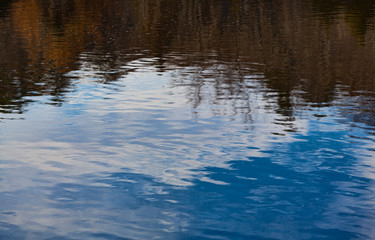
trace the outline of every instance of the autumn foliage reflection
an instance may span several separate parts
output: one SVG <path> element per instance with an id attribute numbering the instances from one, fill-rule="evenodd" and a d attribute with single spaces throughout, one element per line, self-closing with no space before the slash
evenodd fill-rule
<path id="1" fill-rule="evenodd" d="M 55 0 L 51 1 L 19 0 L 7 5 L 7 14 L 0 19 L 0 28 L 3 33 L 0 38 L 1 51 L 0 56 L 1 69 L 0 90 L 1 105 L 22 111 L 23 97 L 34 94 L 46 94 L 60 98 L 69 87 L 70 79 L 63 75 L 77 68 L 82 53 L 91 52 L 83 61 L 100 66 L 102 71 L 117 69 L 132 60 L 142 57 L 157 58 L 156 66 L 160 71 L 177 70 L 180 74 L 189 76 L 190 92 L 186 95 L 198 106 L 207 93 L 201 91 L 205 78 L 216 79 L 212 101 L 220 101 L 238 94 L 243 95 L 247 75 L 262 73 L 262 84 L 277 93 L 279 113 L 289 117 L 293 115 L 293 97 L 297 97 L 308 103 L 329 103 L 334 99 L 339 86 L 348 86 L 348 91 L 353 94 L 374 89 L 375 57 L 374 2 L 366 0 L 345 2 L 312 0 L 308 1 L 287 1 L 237 0 L 233 1 L 197 0 L 170 1 L 166 0 L 127 0 L 121 1 L 91 0 Z M 104 60 L 96 57 L 104 53 L 110 56 Z"/>

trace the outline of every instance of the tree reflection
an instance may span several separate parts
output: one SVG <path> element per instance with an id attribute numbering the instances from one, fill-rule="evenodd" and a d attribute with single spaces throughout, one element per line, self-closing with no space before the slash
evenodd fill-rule
<path id="1" fill-rule="evenodd" d="M 359 39 L 357 40 L 364 41 L 363 36 L 364 37 L 370 24 L 371 19 L 373 18 L 375 2 L 371 0 L 364 0 L 336 1 L 331 1 L 313 0 L 313 6 L 314 12 L 323 16 L 322 19 L 328 24 L 334 24 L 335 16 L 339 14 L 344 14 L 344 18 L 352 32 Z"/>
<path id="2" fill-rule="evenodd" d="M 22 0 L 1 2 L 1 8 L 9 8 L 0 19 L 0 28 L 3 33 L 0 38 L 1 50 L 0 55 L 1 73 L 1 111 L 22 111 L 28 95 L 44 95 L 55 96 L 51 102 L 58 103 L 65 92 L 69 91 L 71 79 L 64 76 L 83 62 L 98 67 L 104 81 L 114 81 L 127 72 L 118 70 L 130 61 L 142 57 L 157 58 L 156 67 L 161 72 L 170 70 L 187 77 L 190 91 L 187 96 L 196 108 L 208 97 L 211 104 L 229 101 L 236 107 L 230 112 L 252 112 L 245 103 L 250 97 L 246 77 L 259 73 L 263 74 L 261 81 L 271 91 L 278 93 L 271 96 L 278 104 L 276 112 L 292 121 L 296 104 L 294 98 L 299 98 L 308 103 L 326 104 L 336 98 L 338 84 L 350 86 L 350 92 L 373 90 L 375 71 L 374 62 L 374 2 L 370 0 L 352 1 L 284 1 L 238 0 L 234 1 L 214 0 L 193 1 L 143 0 L 110 1 L 102 0 L 89 1 L 79 0 L 43 1 Z M 209 93 L 201 88 L 213 80 Z"/>

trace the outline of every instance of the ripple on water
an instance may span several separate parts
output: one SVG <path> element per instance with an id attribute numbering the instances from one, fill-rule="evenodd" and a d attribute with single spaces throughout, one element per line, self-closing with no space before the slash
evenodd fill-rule
<path id="1" fill-rule="evenodd" d="M 0 2 L 0 68 L 0 239 L 300 239 L 374 239 L 374 144 L 373 39 L 373 2 L 367 1 L 290 2 L 244 1 L 135 1 L 40 1 L 24 0 Z"/>

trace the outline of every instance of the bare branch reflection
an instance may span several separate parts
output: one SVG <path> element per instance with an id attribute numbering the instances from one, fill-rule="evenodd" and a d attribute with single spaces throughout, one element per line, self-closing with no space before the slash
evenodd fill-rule
<path id="1" fill-rule="evenodd" d="M 0 88 L 1 112 L 23 112 L 28 101 L 25 97 L 42 95 L 51 96 L 50 104 L 59 104 L 63 99 L 64 93 L 72 90 L 69 72 L 80 68 L 82 64 L 93 67 L 93 74 L 103 82 L 112 82 L 142 66 L 123 66 L 137 59 L 148 58 L 159 59 L 153 63 L 159 72 L 174 72 L 176 84 L 188 85 L 187 99 L 195 110 L 203 103 L 210 105 L 214 114 L 222 115 L 251 114 L 251 100 L 254 91 L 263 91 L 265 99 L 277 103 L 276 113 L 284 116 L 286 121 L 293 121 L 299 101 L 323 106 L 331 103 L 336 97 L 341 85 L 349 86 L 348 92 L 353 95 L 365 93 L 374 89 L 375 57 L 374 1 L 327 2 L 318 0 L 304 1 L 265 1 L 255 0 L 221 1 L 206 0 L 202 1 L 168 1 L 164 0 L 120 1 L 95 0 L 90 2 L 78 0 L 52 1 L 39 1 L 25 0 L 4 2 L 5 13 L 0 19 L 1 36 L 0 41 L 1 84 Z"/>

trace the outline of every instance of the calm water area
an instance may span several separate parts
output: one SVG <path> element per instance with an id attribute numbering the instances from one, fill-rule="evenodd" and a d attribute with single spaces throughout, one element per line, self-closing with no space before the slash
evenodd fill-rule
<path id="1" fill-rule="evenodd" d="M 375 1 L 367 0 L 120 0 L 1 0 L 0 5 L 0 240 L 161 239 L 237 240 L 248 239 L 375 239 Z"/>

